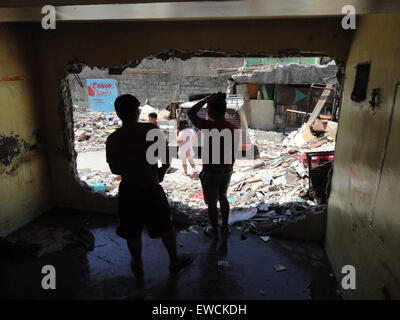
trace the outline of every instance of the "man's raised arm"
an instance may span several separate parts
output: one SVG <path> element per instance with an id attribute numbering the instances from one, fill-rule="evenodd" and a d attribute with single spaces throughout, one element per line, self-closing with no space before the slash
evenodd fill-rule
<path id="1" fill-rule="evenodd" d="M 201 109 L 208 101 L 210 96 L 207 97 L 201 100 L 193 106 L 191 107 L 187 113 L 188 116 L 192 123 L 198 128 L 202 129 L 202 123 L 204 126 L 203 122 L 207 122 L 208 121 L 198 116 L 197 115 L 197 114 Z"/>
<path id="2" fill-rule="evenodd" d="M 163 148 L 165 148 L 165 152 L 161 152 L 157 155 L 160 160 L 162 165 L 161 166 L 158 171 L 159 182 L 162 182 L 165 174 L 171 164 L 171 160 L 170 158 L 168 141 L 167 140 L 161 129 L 158 128 L 154 130 L 159 130 L 159 132 L 157 135 L 160 140 L 161 138 L 160 145 Z"/>

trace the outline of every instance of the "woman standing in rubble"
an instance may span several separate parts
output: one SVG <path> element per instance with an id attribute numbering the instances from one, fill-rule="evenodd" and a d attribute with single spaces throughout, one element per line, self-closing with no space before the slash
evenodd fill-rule
<path id="1" fill-rule="evenodd" d="M 184 120 L 180 120 L 178 123 L 178 127 L 176 131 L 176 140 L 179 146 L 178 151 L 178 157 L 182 160 L 183 172 L 184 176 L 188 176 L 187 169 L 187 164 L 186 160 L 188 160 L 192 168 L 192 173 L 190 177 L 192 178 L 196 177 L 197 174 L 194 159 L 193 141 L 196 135 L 195 131 L 189 127 L 188 121 Z"/>

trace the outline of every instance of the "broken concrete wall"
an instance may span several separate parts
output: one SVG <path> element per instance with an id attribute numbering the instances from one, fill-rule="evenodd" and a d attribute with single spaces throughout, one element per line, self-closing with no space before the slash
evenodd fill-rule
<path id="1" fill-rule="evenodd" d="M 274 105 L 274 100 L 257 100 L 251 99 L 249 101 L 249 105 L 251 116 L 250 128 L 268 130 L 275 130 L 274 119 L 274 114 L 275 110 Z"/>
<path id="2" fill-rule="evenodd" d="M 321 65 L 312 65 L 293 63 L 285 65 L 278 64 L 270 67 L 266 67 L 260 70 L 256 70 L 251 72 L 245 72 L 233 75 L 233 79 L 238 83 L 253 83 L 276 84 L 295 84 L 302 85 L 316 83 L 324 84 L 327 81 L 323 79 L 335 77 L 337 72 L 337 67 L 335 64 Z"/>
<path id="3" fill-rule="evenodd" d="M 204 56 L 229 56 L 243 57 L 252 54 L 256 56 L 271 54 L 277 55 L 287 48 L 296 48 L 301 51 L 315 53 L 324 52 L 345 61 L 352 33 L 341 28 L 340 19 L 330 18 L 328 19 L 311 19 L 239 21 L 197 21 L 109 23 L 71 24 L 57 24 L 57 30 L 46 31 L 36 27 L 36 39 L 40 66 L 42 74 L 47 76 L 40 78 L 42 91 L 44 111 L 42 115 L 45 125 L 45 138 L 48 150 L 53 180 L 53 197 L 58 206 L 106 212 L 116 212 L 117 203 L 83 190 L 79 182 L 74 176 L 74 158 L 71 133 L 72 113 L 72 104 L 64 106 L 60 88 L 61 80 L 65 75 L 64 69 L 70 62 L 79 61 L 91 66 L 105 67 L 126 66 L 134 67 L 142 59 L 170 48 L 186 53 L 175 52 L 175 58 L 189 58 L 194 53 L 205 49 Z M 265 35 L 265 30 L 270 30 L 275 36 L 268 41 L 260 41 Z M 158 56 L 166 59 L 171 56 L 165 52 Z M 288 53 L 293 56 L 295 50 L 291 49 Z M 296 37 L 293 37 L 293 30 L 297 30 Z M 135 41 L 127 40 L 127 35 Z"/>
<path id="4" fill-rule="evenodd" d="M 109 75 L 107 70 L 92 69 L 86 68 L 79 75 L 83 85 L 82 88 L 74 76 L 70 74 L 69 79 L 73 103 L 82 106 L 88 106 L 88 96 L 86 83 L 86 79 L 116 79 L 119 94 L 124 94 L 128 93 L 133 94 L 144 104 L 147 98 L 149 104 L 155 107 L 164 108 L 172 101 L 177 101 L 179 100 L 188 101 L 191 95 L 218 92 L 226 92 L 227 86 L 227 81 L 232 73 L 227 72 L 221 73 L 217 72 L 217 68 L 235 67 L 239 67 L 243 65 L 243 58 L 209 58 L 195 57 L 189 60 L 171 59 L 164 61 L 157 59 L 144 59 L 137 67 L 126 69 L 123 75 Z"/>
<path id="5" fill-rule="evenodd" d="M 33 52 L 32 34 L 21 26 L 17 27 L 8 25 L 2 25 L 0 31 L 0 46 L 2 50 L 0 57 L 1 80 L 0 85 L 0 237 L 4 236 L 28 222 L 33 218 L 47 210 L 52 204 L 49 196 L 50 182 L 45 149 L 42 137 L 43 132 L 40 119 L 41 116 L 36 87 L 38 76 L 33 68 L 32 50 Z"/>
<path id="6" fill-rule="evenodd" d="M 398 27 L 400 20 L 400 14 L 374 15 L 362 17 L 357 23 L 357 29 L 347 62 L 342 105 L 336 148 L 334 170 L 328 209 L 326 248 L 338 279 L 342 278 L 341 270 L 344 265 L 353 265 L 356 270 L 356 290 L 343 290 L 344 298 L 373 299 L 400 299 L 400 217 L 399 213 L 400 203 L 400 185 L 398 181 L 400 174 L 399 150 L 400 122 L 400 101 L 398 88 L 396 101 L 394 105 L 396 82 L 400 80 L 400 47 Z M 371 65 L 366 99 L 360 103 L 351 100 L 357 64 L 370 61 Z M 379 88 L 381 103 L 374 110 L 370 105 L 372 88 Z"/>

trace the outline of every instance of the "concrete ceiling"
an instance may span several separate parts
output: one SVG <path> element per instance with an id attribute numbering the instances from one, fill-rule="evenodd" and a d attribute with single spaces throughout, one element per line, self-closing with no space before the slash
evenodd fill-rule
<path id="1" fill-rule="evenodd" d="M 0 8 L 3 7 L 42 7 L 45 5 L 61 6 L 82 5 L 108 4 L 123 4 L 146 3 L 167 2 L 171 2 L 171 0 L 119 0 L 115 1 L 105 0 L 0 0 Z M 173 2 L 189 2 L 194 0 L 176 0 Z M 211 1 L 209 0 L 196 0 L 199 1 Z M 216 1 L 228 1 L 226 0 L 213 0 Z"/>
<path id="2" fill-rule="evenodd" d="M 142 3 L 131 3 L 139 1 L 118 0 L 118 4 L 109 4 L 113 1 L 99 0 L 9 0 L 3 0 L 0 6 L 0 22 L 28 22 L 41 21 L 44 15 L 40 12 L 43 5 L 52 4 L 56 6 L 57 22 L 77 21 L 123 21 L 146 20 L 206 20 L 229 19 L 254 19 L 324 17 L 335 17 L 342 16 L 342 7 L 346 5 L 354 5 L 357 14 L 384 13 L 400 12 L 400 1 L 396 0 L 310 0 L 259 0 L 243 1 L 239 0 L 221 1 L 187 1 L 183 0 L 174 2 L 161 1 L 157 2 L 151 1 L 140 1 Z M 9 7 L 12 3 L 15 7 Z"/>

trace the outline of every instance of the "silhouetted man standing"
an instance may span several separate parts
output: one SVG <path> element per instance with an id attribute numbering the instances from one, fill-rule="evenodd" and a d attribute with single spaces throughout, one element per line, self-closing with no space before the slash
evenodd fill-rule
<path id="1" fill-rule="evenodd" d="M 109 136 L 106 143 L 106 151 L 107 161 L 113 174 L 121 175 L 122 179 L 119 188 L 119 217 L 120 223 L 117 232 L 121 237 L 125 238 L 132 256 L 131 266 L 136 277 L 142 278 L 144 274 L 143 270 L 141 233 L 145 225 L 150 238 L 161 238 L 168 252 L 170 260 L 170 268 L 173 272 L 190 263 L 192 259 L 189 255 L 177 254 L 175 231 L 171 219 L 171 215 L 168 200 L 162 187 L 159 183 L 163 180 L 166 171 L 170 164 L 168 156 L 164 155 L 160 169 L 157 163 L 151 164 L 146 157 L 146 153 L 149 147 L 153 142 L 145 140 L 147 135 L 151 130 L 161 130 L 152 123 L 138 123 L 140 112 L 139 107 L 140 103 L 133 95 L 125 94 L 116 98 L 114 105 L 117 114 L 124 124 Z M 159 139 L 165 139 L 161 131 L 156 134 Z M 168 147 L 166 141 L 163 146 Z"/>
<path id="2" fill-rule="evenodd" d="M 225 119 L 226 107 L 226 95 L 222 93 L 213 94 L 197 103 L 188 111 L 188 115 L 193 124 L 202 131 L 204 142 L 202 154 L 203 165 L 203 169 L 199 176 L 202 186 L 204 199 L 208 207 L 208 213 L 211 225 L 204 230 L 209 237 L 218 238 L 218 213 L 217 202 L 219 202 L 222 219 L 221 231 L 225 234 L 230 234 L 230 229 L 228 224 L 229 210 L 229 203 L 227 197 L 227 191 L 229 186 L 238 143 L 237 131 L 238 127 Z M 205 104 L 207 104 L 207 114 L 209 119 L 204 119 L 196 115 Z"/>

